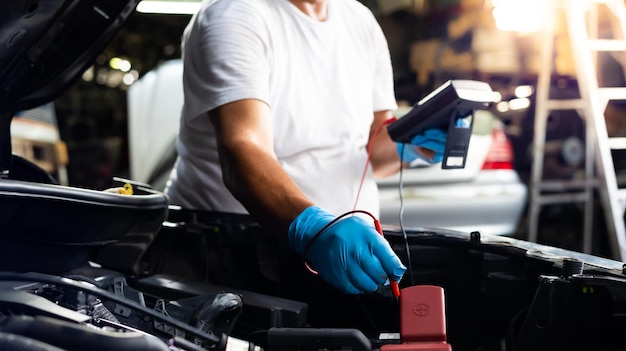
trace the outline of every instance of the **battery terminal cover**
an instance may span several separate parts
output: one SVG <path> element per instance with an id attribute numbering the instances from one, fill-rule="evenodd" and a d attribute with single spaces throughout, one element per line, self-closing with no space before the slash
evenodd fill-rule
<path id="1" fill-rule="evenodd" d="M 445 307 L 445 300 L 444 291 L 442 287 L 430 285 L 419 285 L 402 289 L 400 296 L 400 334 L 401 344 L 390 344 L 381 346 L 381 351 L 452 351 L 451 345 L 447 343 Z"/>

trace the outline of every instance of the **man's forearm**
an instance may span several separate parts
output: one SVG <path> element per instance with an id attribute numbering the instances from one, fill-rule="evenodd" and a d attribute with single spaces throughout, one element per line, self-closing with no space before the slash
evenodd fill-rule
<path id="1" fill-rule="evenodd" d="M 254 217 L 265 227 L 270 229 L 281 237 L 286 233 L 292 220 L 305 209 L 313 204 L 302 192 L 296 184 L 287 174 L 273 156 L 257 148 L 253 145 L 243 145 L 239 144 L 236 150 L 220 149 L 224 181 L 227 187 L 249 212 Z"/>
<path id="2" fill-rule="evenodd" d="M 273 140 L 271 118 L 269 106 L 263 102 L 253 99 L 246 99 L 223 105 L 209 112 L 209 118 L 216 130 L 223 180 L 228 189 L 264 227 L 284 238 L 292 220 L 307 207 L 312 205 L 311 201 L 307 198 L 279 164 L 273 151 Z"/>
<path id="3" fill-rule="evenodd" d="M 391 140 L 386 128 L 386 124 L 391 120 L 392 116 L 391 111 L 380 111 L 374 113 L 374 120 L 371 127 L 368 146 L 368 150 L 371 149 L 371 156 L 370 161 L 372 166 L 374 177 L 379 178 L 383 178 L 396 173 L 400 170 L 400 160 L 396 148 L 396 143 Z"/>

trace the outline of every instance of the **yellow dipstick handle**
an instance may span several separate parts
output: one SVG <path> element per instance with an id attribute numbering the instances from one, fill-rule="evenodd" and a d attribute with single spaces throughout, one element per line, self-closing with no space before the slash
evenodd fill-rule
<path id="1" fill-rule="evenodd" d="M 119 193 L 121 194 L 128 195 L 132 195 L 133 193 L 133 189 L 131 184 L 129 183 L 125 183 L 123 187 L 119 188 Z"/>

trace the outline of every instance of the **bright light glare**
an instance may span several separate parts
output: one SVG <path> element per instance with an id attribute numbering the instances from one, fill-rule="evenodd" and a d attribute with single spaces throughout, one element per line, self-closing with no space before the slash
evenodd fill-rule
<path id="1" fill-rule="evenodd" d="M 517 86 L 515 89 L 514 93 L 516 97 L 521 98 L 525 98 L 530 97 L 533 93 L 533 87 L 529 85 L 524 85 L 522 86 Z"/>
<path id="2" fill-rule="evenodd" d="M 109 65 L 112 69 L 119 70 L 125 72 L 129 72 L 131 68 L 131 64 L 128 60 L 122 59 L 118 57 L 114 57 L 109 61 Z"/>
<path id="3" fill-rule="evenodd" d="M 123 83 L 126 85 L 130 85 L 134 83 L 136 79 L 135 78 L 132 73 L 126 73 L 123 77 Z"/>
<path id="4" fill-rule="evenodd" d="M 526 109 L 526 108 L 530 107 L 530 100 L 527 98 L 517 98 L 509 101 L 509 108 L 512 110 L 517 110 Z"/>
<path id="5" fill-rule="evenodd" d="M 82 78 L 85 81 L 92 81 L 94 78 L 95 77 L 94 68 L 95 67 L 91 66 L 83 73 Z"/>
<path id="6" fill-rule="evenodd" d="M 497 102 L 496 107 L 497 111 L 504 113 L 505 112 L 509 111 L 509 103 L 506 101 L 502 101 L 498 103 Z"/>
<path id="7" fill-rule="evenodd" d="M 109 66 L 113 69 L 119 69 L 122 61 L 122 59 L 118 57 L 113 57 L 109 62 Z"/>
<path id="8" fill-rule="evenodd" d="M 131 63 L 127 60 L 122 60 L 119 65 L 119 70 L 120 70 L 124 72 L 129 72 L 131 68 Z"/>
<path id="9" fill-rule="evenodd" d="M 502 94 L 499 92 L 496 91 L 492 94 L 494 95 L 494 99 L 493 101 L 497 103 L 498 102 L 502 101 Z"/>
<path id="10" fill-rule="evenodd" d="M 513 31 L 526 33 L 537 32 L 541 29 L 547 3 L 545 0 L 492 0 L 493 9 L 492 12 L 498 29 L 508 31 Z"/>
<path id="11" fill-rule="evenodd" d="M 159 1 L 151 0 L 153 1 L 144 0 L 139 3 L 136 8 L 137 12 L 143 13 L 164 14 L 195 14 L 200 7 L 200 1 L 190 1 L 186 2 L 182 1 Z"/>

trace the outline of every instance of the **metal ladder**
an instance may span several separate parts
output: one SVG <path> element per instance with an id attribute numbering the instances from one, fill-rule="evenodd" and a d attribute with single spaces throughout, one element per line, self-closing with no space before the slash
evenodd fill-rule
<path id="1" fill-rule="evenodd" d="M 538 238 L 538 219 L 542 207 L 549 204 L 577 202 L 584 203 L 583 232 L 583 252 L 590 253 L 592 248 L 593 212 L 594 189 L 597 189 L 604 210 L 611 250 L 614 259 L 626 262 L 626 231 L 624 221 L 625 205 L 622 201 L 626 192 L 618 187 L 611 151 L 611 145 L 606 126 L 604 112 L 610 100 L 626 100 L 626 87 L 599 87 L 595 59 L 596 54 L 601 51 L 626 52 L 626 6 L 624 0 L 547 0 L 547 6 L 544 41 L 542 49 L 542 65 L 538 77 L 533 144 L 532 148 L 533 160 L 530 184 L 529 229 L 528 240 L 535 243 Z M 577 110 L 586 123 L 585 162 L 584 179 L 549 181 L 543 180 L 543 167 L 547 120 L 550 112 L 556 110 Z M 556 100 L 550 98 L 550 91 L 553 62 L 556 14 L 564 13 L 570 40 L 580 95 L 579 99 Z M 619 22 L 621 28 L 615 39 L 598 39 L 598 5 L 605 5 Z"/>

